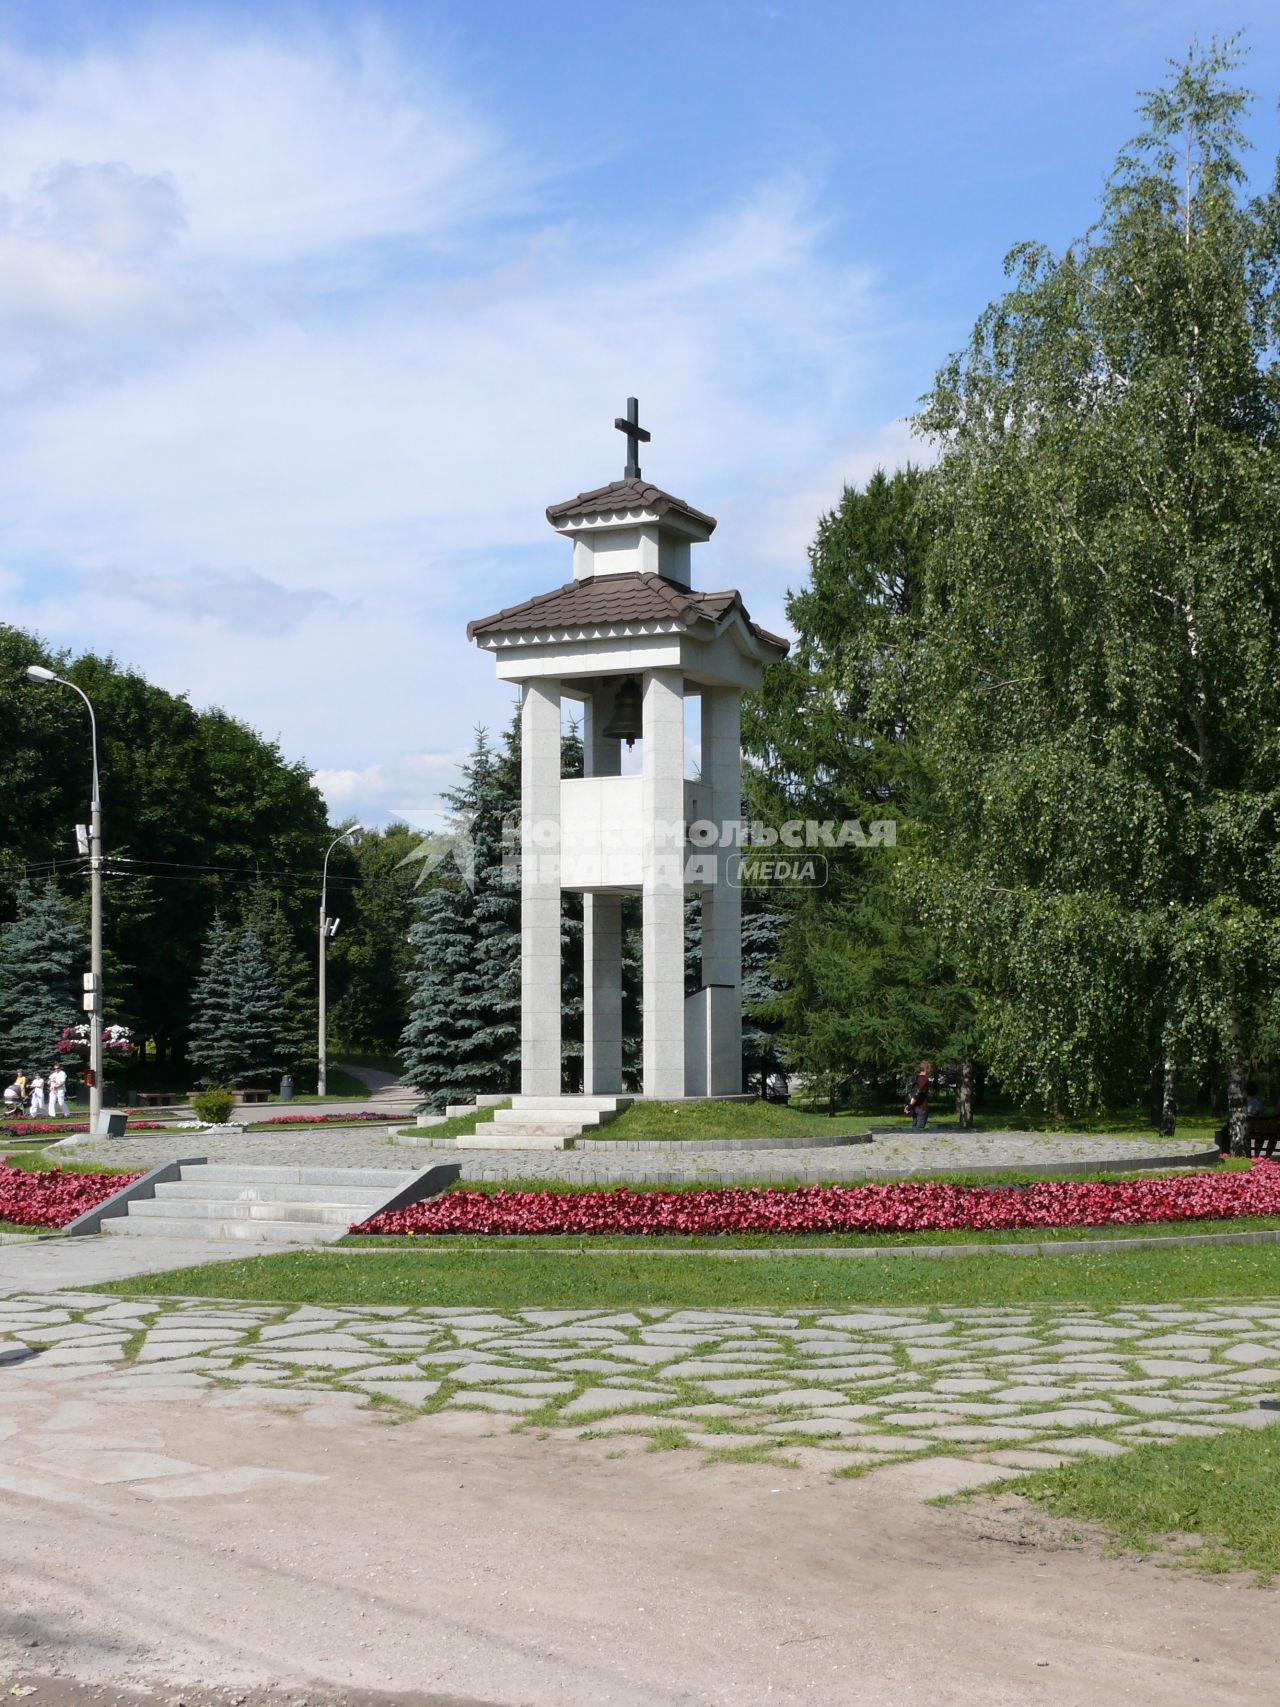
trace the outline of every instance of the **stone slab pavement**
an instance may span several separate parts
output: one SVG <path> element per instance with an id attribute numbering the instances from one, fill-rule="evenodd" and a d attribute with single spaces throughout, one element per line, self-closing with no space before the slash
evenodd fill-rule
<path id="1" fill-rule="evenodd" d="M 669 1310 L 500 1312 L 459 1308 L 302 1306 L 174 1298 L 116 1299 L 82 1290 L 98 1276 L 96 1241 L 85 1241 L 76 1289 L 45 1289 L 32 1274 L 0 1300 L 0 1337 L 44 1348 L 26 1368 L 50 1379 L 99 1373 L 124 1383 L 175 1377 L 193 1391 L 247 1387 L 309 1394 L 321 1390 L 404 1417 L 481 1410 L 540 1430 L 639 1435 L 648 1443 L 710 1457 L 811 1461 L 836 1474 L 855 1474 L 881 1463 L 946 1453 L 1017 1468 L 1124 1450 L 1138 1443 L 1276 1423 L 1257 1401 L 1280 1391 L 1280 1302 L 1115 1307 L 903 1308 L 810 1312 Z M 117 1264 L 116 1241 L 103 1241 L 102 1261 Z"/>
<path id="2" fill-rule="evenodd" d="M 441 1161 L 461 1164 L 464 1179 L 558 1178 L 581 1182 L 645 1181 L 656 1183 L 702 1180 L 710 1184 L 754 1180 L 849 1180 L 926 1171 L 960 1171 L 974 1167 L 1016 1168 L 1028 1165 L 1086 1165 L 1162 1154 L 1191 1158 L 1206 1152 L 1201 1138 L 1167 1140 L 1067 1134 L 987 1133 L 896 1134 L 847 1148 L 740 1152 L 717 1151 L 691 1144 L 682 1153 L 633 1151 L 475 1152 L 424 1143 L 401 1147 L 381 1131 L 314 1129 L 306 1132 L 277 1131 L 228 1136 L 185 1134 L 185 1142 L 213 1162 L 338 1167 L 425 1167 Z M 174 1134 L 140 1134 L 75 1147 L 76 1159 L 144 1170 L 176 1155 Z"/>
<path id="3" fill-rule="evenodd" d="M 1095 1550 L 1048 1552 L 987 1536 L 923 1499 L 1092 1452 L 1120 1452 L 1140 1440 L 1263 1425 L 1256 1397 L 1280 1386 L 1280 1301 L 1121 1308 L 591 1311 L 333 1307 L 113 1295 L 27 1286 L 0 1296 L 0 1337 L 42 1348 L 30 1361 L 0 1368 L 1 1674 L 60 1673 L 97 1685 L 182 1691 L 215 1677 L 226 1690 L 279 1686 L 278 1700 L 348 1700 L 345 1690 L 446 1692 L 511 1707 L 683 1707 L 686 1703 L 885 1707 L 916 1699 L 943 1707 L 1112 1707 L 1119 1676 L 1132 1707 L 1192 1699 L 1203 1707 L 1261 1698 L 1274 1666 L 1275 1595 L 1097 1556 Z"/>
<path id="4" fill-rule="evenodd" d="M 93 1235 L 73 1238 L 18 1235 L 0 1246 L 0 1297 L 15 1289 L 42 1292 L 104 1284 L 133 1276 L 297 1249 L 293 1245 L 254 1243 L 247 1248 L 235 1241 L 160 1238 L 118 1238 Z"/>

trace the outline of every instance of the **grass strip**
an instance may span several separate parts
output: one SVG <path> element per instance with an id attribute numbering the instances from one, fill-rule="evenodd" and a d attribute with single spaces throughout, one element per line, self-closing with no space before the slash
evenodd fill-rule
<path id="1" fill-rule="evenodd" d="M 915 1246 L 1040 1244 L 1088 1240 L 1106 1245 L 1137 1239 L 1206 1236 L 1280 1230 L 1280 1216 L 1243 1217 L 1110 1225 L 1080 1225 L 1002 1229 L 948 1229 L 914 1232 L 868 1232 L 793 1234 L 737 1232 L 731 1235 L 648 1235 L 602 1234 L 592 1238 L 591 1245 L 624 1253 L 636 1249 L 679 1252 L 765 1248 L 786 1251 L 787 1247 L 877 1249 Z M 531 1246 L 543 1250 L 580 1250 L 585 1245 L 581 1236 L 558 1234 L 416 1234 L 349 1234 L 340 1241 L 340 1248 L 481 1250 L 495 1247 L 518 1249 Z"/>
<path id="2" fill-rule="evenodd" d="M 573 1250 L 544 1251 L 534 1248 L 414 1249 L 382 1255 L 312 1249 L 124 1279 L 100 1289 L 124 1296 L 178 1295 L 326 1304 L 449 1305 L 496 1308 L 755 1307 L 833 1311 L 861 1305 L 988 1305 L 1074 1302 L 1094 1304 L 1179 1302 L 1200 1298 L 1274 1297 L 1280 1293 L 1280 1268 L 1273 1245 L 1035 1255 L 994 1265 L 989 1257 L 863 1259 L 846 1263 L 819 1256 L 727 1257 L 710 1262 L 696 1255 L 621 1253 L 576 1260 Z"/>
<path id="3" fill-rule="evenodd" d="M 1280 1568 L 1280 1427 L 1257 1430 L 1231 1429 L 1218 1436 L 1142 1445 L 1121 1456 L 1089 1459 L 1055 1470 L 1041 1471 L 1009 1484 L 1001 1491 L 1019 1493 L 1057 1517 L 1102 1525 L 1117 1548 L 1206 1572 L 1252 1571 L 1259 1586 L 1272 1582 Z"/>

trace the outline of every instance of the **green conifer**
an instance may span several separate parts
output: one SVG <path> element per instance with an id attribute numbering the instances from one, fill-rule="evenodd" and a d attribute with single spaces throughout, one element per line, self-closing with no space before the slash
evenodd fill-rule
<path id="1" fill-rule="evenodd" d="M 24 879 L 17 886 L 15 919 L 0 932 L 0 1068 L 11 1073 L 21 1069 L 45 1072 L 53 1065 L 63 1030 L 84 1020 L 79 997 L 82 971 L 87 961 L 87 944 L 72 918 L 68 904 L 52 880 L 37 889 Z"/>

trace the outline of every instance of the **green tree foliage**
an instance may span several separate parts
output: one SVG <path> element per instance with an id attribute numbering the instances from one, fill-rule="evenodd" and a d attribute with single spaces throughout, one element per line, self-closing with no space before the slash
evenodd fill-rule
<path id="1" fill-rule="evenodd" d="M 877 471 L 862 490 L 846 488 L 837 507 L 821 519 L 809 555 L 809 583 L 788 597 L 787 613 L 798 639 L 787 658 L 768 667 L 762 691 L 745 707 L 744 743 L 758 763 L 748 777 L 748 817 L 773 822 L 795 818 L 834 825 L 892 820 L 899 844 L 817 850 L 826 863 L 826 883 L 777 895 L 776 962 L 752 972 L 762 989 L 748 995 L 747 1011 L 775 1029 L 789 1066 L 835 1101 L 868 1084 L 896 1080 L 922 1056 L 959 1060 L 968 1054 L 969 1000 L 903 876 L 901 852 L 932 805 L 909 714 L 909 676 L 919 639 L 929 533 L 921 500 L 928 476 L 910 466 L 890 476 Z"/>
<path id="2" fill-rule="evenodd" d="M 942 371 L 920 419 L 942 454 L 930 483 L 933 550 L 914 698 L 947 815 L 931 845 L 921 887 L 935 920 L 984 996 L 980 1031 L 993 1068 L 1014 1092 L 1068 1108 L 1093 1107 L 1167 1058 L 1226 1061 L 1235 1141 L 1242 1141 L 1244 1069 L 1274 1026 L 1280 967 L 1280 671 L 1280 372 L 1276 358 L 1280 204 L 1274 186 L 1255 199 L 1245 193 L 1240 122 L 1250 97 L 1230 81 L 1238 55 L 1228 46 L 1193 55 L 1142 101 L 1143 132 L 1119 156 L 1095 228 L 1060 254 L 1028 243 L 1009 256 L 1010 289 L 979 320 L 967 349 Z"/>
<path id="3" fill-rule="evenodd" d="M 232 1087 L 277 1070 L 281 1061 L 281 1040 L 285 1019 L 280 994 L 274 982 L 261 940 L 252 926 L 233 934 L 217 914 L 205 942 L 202 971 L 191 995 L 190 1057 L 209 1086 Z"/>
<path id="4" fill-rule="evenodd" d="M 243 900 L 240 916 L 241 933 L 250 932 L 260 946 L 279 1004 L 280 1020 L 278 1034 L 280 1064 L 309 1087 L 313 1085 L 318 1065 L 318 1000 L 315 970 L 298 942 L 297 932 L 290 920 L 280 892 L 263 879 L 256 880 L 249 888 Z"/>
<path id="5" fill-rule="evenodd" d="M 514 815 L 512 767 L 499 761 L 484 730 L 479 730 L 459 787 L 446 793 L 455 849 L 431 877 L 417 905 L 418 917 L 408 933 L 416 965 L 401 1049 L 406 1078 L 423 1092 L 433 1108 L 515 1088 L 519 1066 L 519 892 L 503 872 L 504 823 Z"/>
<path id="6" fill-rule="evenodd" d="M 24 806 L 0 821 L 0 918 L 13 915 L 15 881 L 26 870 L 74 867 L 69 897 L 83 886 L 83 867 L 75 858 L 74 825 L 87 819 L 90 784 L 88 721 L 81 702 L 64 687 L 32 685 L 23 674 L 31 662 L 51 667 L 87 691 L 97 712 L 107 870 L 104 888 L 104 930 L 109 1004 L 144 1038 L 152 1038 L 162 1055 L 182 1050 L 189 992 L 199 971 L 202 944 L 217 908 L 236 915 L 241 892 L 257 873 L 277 888 L 294 928 L 314 919 L 320 855 L 328 838 L 327 813 L 304 763 L 286 761 L 278 748 L 219 710 L 202 711 L 107 659 L 52 652 L 20 630 L 0 624 L 0 741 L 7 792 Z"/>
<path id="7" fill-rule="evenodd" d="M 17 887 L 15 919 L 0 931 L 0 1069 L 10 1073 L 20 1069 L 46 1071 L 54 1064 L 57 1046 L 65 1029 L 82 1021 L 81 974 L 88 964 L 87 938 L 78 927 L 63 895 L 52 881 L 36 886 L 24 880 Z"/>
<path id="8" fill-rule="evenodd" d="M 334 1036 L 347 1048 L 363 1052 L 394 1053 L 408 1018 L 408 993 L 414 959 L 408 935 L 414 919 L 415 866 L 405 864 L 420 839 L 406 824 L 393 823 L 384 829 L 367 831 L 348 852 L 338 849 L 331 864 L 330 913 L 342 917 L 341 929 L 330 947 L 329 966 Z"/>

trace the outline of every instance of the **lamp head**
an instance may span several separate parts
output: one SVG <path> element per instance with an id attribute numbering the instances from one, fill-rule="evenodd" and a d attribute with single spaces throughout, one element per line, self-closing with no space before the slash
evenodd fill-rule
<path id="1" fill-rule="evenodd" d="M 26 674 L 29 679 L 40 682 L 53 682 L 58 679 L 53 671 L 43 666 L 32 664 L 27 667 Z"/>

